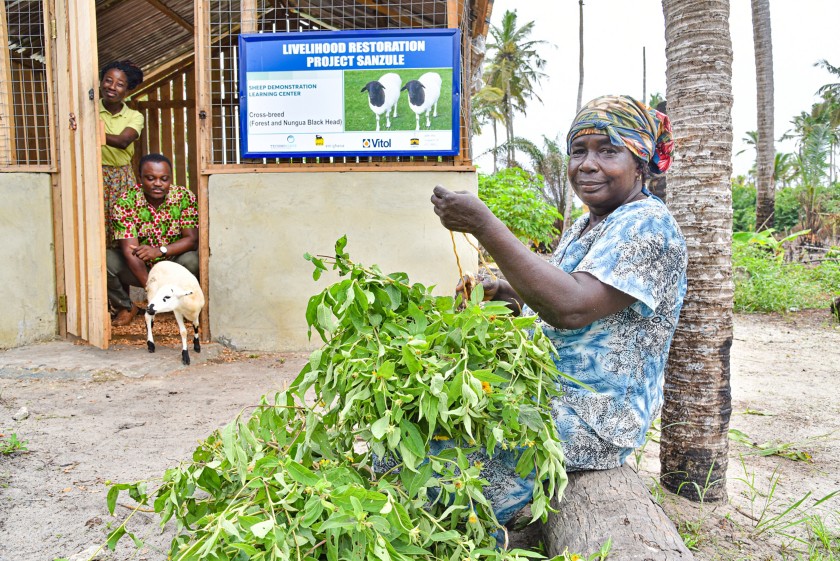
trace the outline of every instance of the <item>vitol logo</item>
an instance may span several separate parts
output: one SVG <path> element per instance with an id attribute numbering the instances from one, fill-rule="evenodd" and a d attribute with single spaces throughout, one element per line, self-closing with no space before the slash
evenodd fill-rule
<path id="1" fill-rule="evenodd" d="M 391 148 L 391 140 L 389 139 L 386 140 L 382 139 L 363 139 L 362 144 L 363 148 Z"/>

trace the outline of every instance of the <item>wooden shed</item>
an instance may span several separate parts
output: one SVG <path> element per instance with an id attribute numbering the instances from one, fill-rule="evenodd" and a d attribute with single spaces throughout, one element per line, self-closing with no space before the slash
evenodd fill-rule
<path id="1" fill-rule="evenodd" d="M 302 315 L 309 295 L 317 291 L 302 252 L 328 252 L 338 235 L 348 234 L 350 253 L 362 261 L 379 263 L 385 269 L 406 271 L 417 281 L 451 287 L 457 271 L 449 233 L 439 226 L 427 200 L 435 183 L 445 183 L 459 189 L 477 190 L 469 139 L 470 94 L 478 83 L 492 0 L 66 0 L 2 0 L 0 14 L 0 64 L 0 195 L 6 203 L 0 214 L 0 236 L 8 241 L 0 257 L 13 266 L 0 274 L 0 300 L 13 303 L 0 326 L 0 349 L 58 335 L 76 337 L 107 349 L 111 335 L 106 293 L 105 250 L 98 112 L 100 65 L 115 60 L 130 60 L 144 69 L 145 79 L 128 104 L 144 113 L 146 123 L 135 156 L 158 151 L 173 159 L 174 183 L 187 186 L 199 196 L 201 281 L 209 300 L 202 321 L 204 338 L 220 339 L 238 348 L 291 349 L 308 347 Z M 460 28 L 461 144 L 457 156 L 405 156 L 244 159 L 239 149 L 238 38 L 243 33 Z M 475 251 L 461 239 L 457 244 L 462 260 L 474 261 Z"/>

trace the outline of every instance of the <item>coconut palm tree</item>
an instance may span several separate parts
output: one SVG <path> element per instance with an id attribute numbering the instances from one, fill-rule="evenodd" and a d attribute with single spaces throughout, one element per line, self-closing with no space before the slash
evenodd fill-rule
<path id="1" fill-rule="evenodd" d="M 671 349 L 665 376 L 665 400 L 662 412 L 661 463 L 661 483 L 665 488 L 695 500 L 722 500 L 726 498 L 727 438 L 731 410 L 730 363 L 733 288 L 731 266 L 732 209 L 731 200 L 732 144 L 731 91 L 732 49 L 729 31 L 729 0 L 663 0 L 666 42 L 668 114 L 673 124 L 675 142 L 679 152 L 669 173 L 669 206 L 686 237 L 688 249 L 688 290 Z"/>
<path id="2" fill-rule="evenodd" d="M 774 222 L 775 192 L 775 182 L 773 177 L 775 148 L 774 143 L 774 84 L 771 27 L 769 0 L 751 0 L 757 87 L 757 122 L 756 199 L 756 223 L 757 231 L 773 228 Z"/>
<path id="3" fill-rule="evenodd" d="M 584 12 L 583 10 L 584 4 L 583 0 L 579 0 L 579 79 L 577 99 L 576 111 L 580 111 L 582 104 L 582 96 L 584 80 Z"/>
<path id="4" fill-rule="evenodd" d="M 824 84 L 817 92 L 818 96 L 827 93 L 837 96 L 840 96 L 840 82 Z M 816 66 L 821 67 L 827 70 L 834 75 L 840 78 L 840 67 L 836 67 L 828 63 L 828 60 L 823 59 L 814 64 Z"/>
<path id="5" fill-rule="evenodd" d="M 509 144 L 515 137 L 513 123 L 514 113 L 526 111 L 528 100 L 535 99 L 541 101 L 535 90 L 540 80 L 546 75 L 541 71 L 545 66 L 545 61 L 538 53 L 539 48 L 546 45 L 545 41 L 529 39 L 534 27 L 533 20 L 517 28 L 517 15 L 515 10 L 505 12 L 500 27 L 491 26 L 490 31 L 492 39 L 487 46 L 489 60 L 485 74 L 487 83 L 503 92 L 501 104 L 506 132 L 506 139 Z M 513 160 L 513 154 L 509 154 L 509 160 Z"/>
<path id="6" fill-rule="evenodd" d="M 486 84 L 471 98 L 471 112 L 470 131 L 471 135 L 480 135 L 482 126 L 488 122 L 492 125 L 494 142 L 493 157 L 493 173 L 498 172 L 497 159 L 497 150 L 498 145 L 497 126 L 498 123 L 504 121 L 504 116 L 500 105 L 505 93 L 498 88 Z"/>

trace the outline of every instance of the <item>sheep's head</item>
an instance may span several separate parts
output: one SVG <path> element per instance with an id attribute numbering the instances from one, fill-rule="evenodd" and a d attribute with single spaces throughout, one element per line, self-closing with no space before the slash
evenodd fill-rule
<path id="1" fill-rule="evenodd" d="M 165 285 L 157 291 L 153 300 L 148 304 L 147 311 L 150 315 L 154 315 L 160 313 L 170 312 L 176 309 L 183 297 L 193 294 L 193 292 L 186 290 L 174 285 Z"/>
<path id="2" fill-rule="evenodd" d="M 368 92 L 369 98 L 369 102 L 372 106 L 381 107 L 385 104 L 385 87 L 378 81 L 370 81 L 359 91 L 364 92 Z"/>
<path id="3" fill-rule="evenodd" d="M 425 101 L 425 87 L 423 83 L 418 80 L 410 80 L 400 91 L 408 91 L 410 104 L 416 106 L 422 106 Z"/>

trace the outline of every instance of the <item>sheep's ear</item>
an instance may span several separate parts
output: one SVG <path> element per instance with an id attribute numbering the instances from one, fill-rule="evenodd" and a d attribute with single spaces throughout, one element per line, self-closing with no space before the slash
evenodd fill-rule
<path id="1" fill-rule="evenodd" d="M 360 91 L 360 93 L 362 92 L 369 91 L 370 87 L 370 86 L 372 82 L 368 82 Z"/>
<path id="2" fill-rule="evenodd" d="M 182 298 L 189 295 L 193 294 L 193 291 L 183 290 L 178 289 L 174 291 L 174 295 L 178 298 Z"/>

